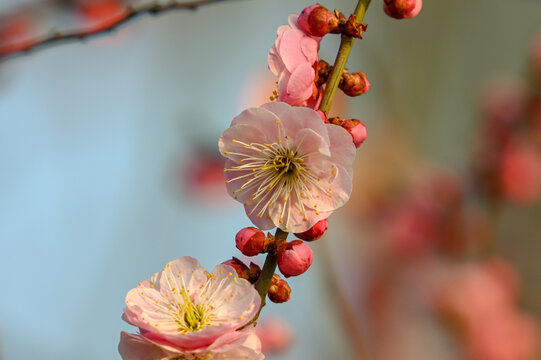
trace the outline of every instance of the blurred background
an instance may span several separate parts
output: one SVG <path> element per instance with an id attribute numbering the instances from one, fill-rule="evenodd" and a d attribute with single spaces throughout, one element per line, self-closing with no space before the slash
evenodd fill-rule
<path id="1" fill-rule="evenodd" d="M 541 86 L 541 2 L 537 0 L 427 1 L 416 19 L 398 21 L 385 16 L 381 0 L 373 0 L 365 19 L 368 29 L 363 40 L 356 42 L 347 67 L 353 72 L 364 71 L 373 86 L 361 98 L 338 97 L 330 114 L 363 120 L 370 137 L 358 151 L 352 200 L 331 217 L 329 233 L 314 245 L 314 265 L 305 275 L 288 280 L 293 291 L 289 303 L 265 307 L 265 316 L 286 318 L 295 335 L 279 359 L 361 359 L 362 348 L 375 360 L 413 359 L 540 360 L 538 319 L 541 314 L 541 210 L 539 203 L 541 180 Z M 0 61 L 0 273 L 4 274 L 0 300 L 0 360 L 116 359 L 120 330 L 135 331 L 121 319 L 125 293 L 173 259 L 185 255 L 195 256 L 207 268 L 240 254 L 232 241 L 238 229 L 250 225 L 242 207 L 226 195 L 217 143 L 219 137 L 240 110 L 266 102 L 274 89 L 274 79 L 267 69 L 267 56 L 279 26 L 312 2 L 297 0 L 244 0 L 219 2 L 193 11 L 173 11 L 157 16 L 144 16 L 113 32 L 100 37 L 50 47 Z M 4 0 L 0 1 L 0 53 L 12 52 L 28 40 L 60 29 L 92 28 L 113 19 L 124 4 L 110 0 L 88 1 Z M 326 36 L 319 57 L 332 63 L 339 44 L 338 37 Z M 328 8 L 352 13 L 356 2 L 341 0 L 322 3 Z"/>

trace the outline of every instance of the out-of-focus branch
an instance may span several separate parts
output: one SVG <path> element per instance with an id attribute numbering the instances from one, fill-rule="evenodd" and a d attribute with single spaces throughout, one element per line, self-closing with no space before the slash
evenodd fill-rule
<path id="1" fill-rule="evenodd" d="M 124 25 L 130 21 L 143 15 L 156 15 L 173 10 L 197 10 L 199 7 L 216 3 L 233 0 L 197 0 L 182 2 L 173 0 L 167 3 L 159 3 L 155 1 L 149 4 L 145 4 L 138 6 L 127 5 L 116 15 L 111 18 L 90 27 L 82 29 L 63 31 L 51 31 L 50 33 L 40 37 L 24 40 L 4 46 L 0 43 L 0 62 L 24 54 L 51 46 L 72 41 L 76 41 L 83 40 L 110 32 Z"/>

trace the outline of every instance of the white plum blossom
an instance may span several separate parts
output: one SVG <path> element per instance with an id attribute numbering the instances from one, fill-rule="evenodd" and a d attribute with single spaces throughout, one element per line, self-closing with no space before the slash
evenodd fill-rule
<path id="1" fill-rule="evenodd" d="M 164 269 L 128 292 L 123 317 L 125 321 L 139 328 L 140 334 L 130 334 L 122 332 L 119 351 L 124 360 L 194 360 L 213 359 L 227 360 L 242 359 L 259 360 L 264 358 L 260 351 L 260 342 L 255 334 L 252 325 L 238 331 L 258 313 L 261 300 L 259 294 L 248 281 L 237 277 L 235 270 L 230 266 L 222 264 L 215 267 L 212 273 L 207 272 L 193 257 L 183 257 L 168 263 Z"/>

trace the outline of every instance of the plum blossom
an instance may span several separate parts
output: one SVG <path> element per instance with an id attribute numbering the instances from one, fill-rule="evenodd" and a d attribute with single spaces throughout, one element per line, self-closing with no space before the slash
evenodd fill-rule
<path id="1" fill-rule="evenodd" d="M 278 84 L 278 99 L 294 106 L 307 106 L 315 109 L 318 107 L 321 100 L 320 92 L 315 84 L 319 45 L 321 38 L 311 36 L 305 33 L 297 24 L 298 15 L 292 14 L 289 18 L 289 25 L 280 26 L 277 31 L 277 38 L 274 45 L 269 52 L 268 59 L 269 68 L 273 74 L 279 77 Z"/>
<path id="2" fill-rule="evenodd" d="M 326 218 L 336 209 L 345 204 L 351 194 L 353 173 L 352 166 L 355 154 L 355 147 L 348 132 L 341 127 L 330 124 L 324 124 L 316 111 L 301 107 L 292 107 L 282 102 L 272 102 L 259 107 L 245 110 L 232 121 L 230 128 L 225 131 L 219 141 L 220 152 L 227 158 L 224 170 L 228 193 L 245 206 L 245 211 L 252 222 L 263 231 L 277 227 L 286 231 L 297 233 L 306 231 L 319 221 Z"/>
<path id="3" fill-rule="evenodd" d="M 255 316 L 260 306 L 260 297 L 252 285 L 246 280 L 237 278 L 235 270 L 230 266 L 222 264 L 215 267 L 212 273 L 205 271 L 193 257 L 182 257 L 167 264 L 164 269 L 128 292 L 123 317 L 125 321 L 139 328 L 140 335 L 122 332 L 119 347 L 120 354 L 124 360 L 172 360 L 187 359 L 191 360 L 214 359 L 228 360 L 245 359 L 259 360 L 264 358 L 260 351 L 261 344 L 251 326 L 237 331 Z"/>

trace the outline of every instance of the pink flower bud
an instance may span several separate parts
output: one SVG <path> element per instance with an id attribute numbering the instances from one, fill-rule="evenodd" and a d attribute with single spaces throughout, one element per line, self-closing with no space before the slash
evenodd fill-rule
<path id="1" fill-rule="evenodd" d="M 236 246 L 244 255 L 249 256 L 254 256 L 265 251 L 265 234 L 260 230 L 254 227 L 246 227 L 238 232 L 236 236 Z"/>
<path id="2" fill-rule="evenodd" d="M 313 227 L 306 231 L 302 233 L 297 233 L 294 235 L 301 239 L 307 241 L 314 241 L 319 239 L 324 235 L 328 228 L 328 222 L 327 218 L 322 220 L 318 221 Z"/>
<path id="3" fill-rule="evenodd" d="M 339 25 L 339 19 L 332 13 L 323 6 L 318 4 L 315 4 L 304 9 L 299 16 L 297 22 L 300 28 L 304 30 L 309 35 L 317 37 L 321 37 L 329 33 L 338 31 Z"/>
<path id="4" fill-rule="evenodd" d="M 327 118 L 324 112 L 320 110 L 318 110 L 316 111 L 323 121 L 324 123 L 328 123 Z"/>
<path id="5" fill-rule="evenodd" d="M 367 78 L 365 73 L 361 72 L 356 73 L 346 73 L 342 75 L 342 78 L 339 84 L 339 88 L 348 96 L 358 96 L 363 94 L 370 89 L 370 83 Z"/>
<path id="6" fill-rule="evenodd" d="M 279 269 L 285 277 L 296 276 L 300 275 L 306 271 L 311 266 L 313 258 L 313 253 L 309 246 L 300 240 L 294 240 L 294 241 L 287 243 L 279 252 L 277 261 Z"/>
<path id="7" fill-rule="evenodd" d="M 287 282 L 280 278 L 279 274 L 273 274 L 270 287 L 269 286 L 268 294 L 269 298 L 272 302 L 279 303 L 287 302 L 290 299 L 291 289 Z"/>
<path id="8" fill-rule="evenodd" d="M 412 18 L 418 15 L 421 10 L 422 6 L 422 0 L 384 0 L 383 8 L 386 14 L 391 17 L 397 19 Z"/>
<path id="9" fill-rule="evenodd" d="M 328 119 L 330 123 L 341 126 L 347 131 L 351 134 L 354 143 L 357 148 L 364 142 L 367 136 L 367 131 L 365 125 L 361 121 L 354 119 L 348 120 L 344 120 L 336 116 L 335 118 Z"/>

